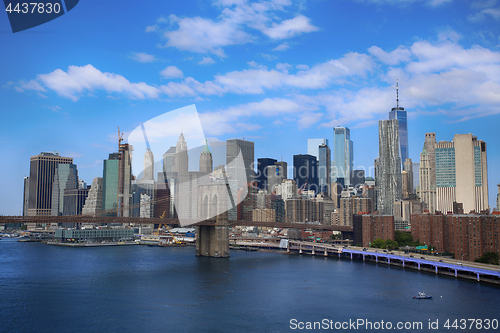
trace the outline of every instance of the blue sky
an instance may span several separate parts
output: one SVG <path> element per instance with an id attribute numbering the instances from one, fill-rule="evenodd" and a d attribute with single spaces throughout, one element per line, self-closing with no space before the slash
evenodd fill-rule
<path id="1" fill-rule="evenodd" d="M 0 196 L 0 215 L 18 215 L 22 208 L 23 177 L 29 175 L 29 158 L 43 151 L 60 151 L 61 155 L 73 157 L 81 178 L 90 184 L 93 177 L 102 176 L 102 160 L 116 150 L 117 125 L 127 134 L 141 123 L 172 110 L 195 103 L 206 136 L 212 141 L 242 138 L 255 141 L 255 156 L 282 159 L 291 164 L 293 154 L 307 153 L 307 138 L 333 138 L 332 126 L 349 126 L 354 144 L 355 167 L 371 168 L 378 153 L 378 120 L 387 118 L 391 107 L 395 106 L 395 82 L 399 79 L 400 105 L 408 110 L 409 150 L 413 162 L 418 162 L 426 132 L 436 132 L 437 141 L 452 140 L 454 133 L 472 133 L 487 143 L 490 198 L 490 206 L 494 205 L 499 182 L 500 144 L 498 129 L 500 122 L 500 2 L 496 0 L 474 1 L 442 0 L 274 0 L 255 2 L 241 0 L 131 1 L 101 1 L 83 0 L 70 12 L 46 24 L 15 34 L 11 32 L 6 13 L 0 15 L 1 64 L 0 79 L 1 122 L 0 141 L 0 171 L 3 175 Z M 188 149 L 201 144 L 188 142 Z"/>

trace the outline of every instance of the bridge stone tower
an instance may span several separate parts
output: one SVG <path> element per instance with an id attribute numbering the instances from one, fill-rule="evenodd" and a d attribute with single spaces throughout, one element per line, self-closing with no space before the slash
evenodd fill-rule
<path id="1" fill-rule="evenodd" d="M 231 206 L 232 201 L 229 194 L 227 184 L 223 183 L 214 183 L 216 184 L 201 185 L 199 189 L 199 196 L 198 200 L 199 204 L 199 219 L 203 220 L 207 220 L 215 218 L 215 225 L 202 225 L 196 226 L 197 231 L 196 246 L 196 256 L 221 257 L 229 257 L 229 234 L 228 211 Z"/>

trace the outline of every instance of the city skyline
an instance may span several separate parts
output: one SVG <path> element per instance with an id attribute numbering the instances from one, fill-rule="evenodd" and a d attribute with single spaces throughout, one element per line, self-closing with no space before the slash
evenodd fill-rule
<path id="1" fill-rule="evenodd" d="M 354 169 L 365 168 L 372 177 L 373 159 L 377 157 L 377 125 L 396 104 L 395 87 L 398 79 L 400 104 L 408 111 L 408 144 L 412 161 L 418 163 L 425 133 L 436 133 L 437 142 L 449 140 L 456 134 L 472 134 L 488 144 L 489 205 L 494 208 L 500 175 L 494 171 L 500 162 L 500 144 L 495 126 L 500 120 L 499 86 L 500 56 L 499 50 L 498 2 L 420 1 L 387 2 L 264 1 L 259 4 L 223 0 L 207 3 L 151 2 L 140 11 L 132 10 L 132 2 L 106 3 L 91 1 L 81 3 L 67 15 L 29 31 L 11 34 L 7 19 L 1 20 L 2 42 L 10 48 L 0 56 L 4 66 L 0 78 L 4 120 L 0 137 L 2 158 L 0 170 L 5 177 L 0 198 L 0 215 L 17 215 L 22 211 L 23 179 L 29 175 L 29 158 L 45 151 L 60 151 L 62 156 L 72 157 L 82 179 L 89 184 L 102 172 L 104 158 L 116 151 L 117 125 L 127 134 L 142 123 L 163 113 L 196 103 L 209 143 L 235 138 L 255 141 L 255 158 L 271 158 L 292 164 L 293 155 L 307 153 L 307 138 L 325 138 L 333 142 L 332 128 L 336 126 L 349 127 L 354 145 Z M 393 17 L 400 19 L 396 30 Z M 155 163 L 162 158 L 155 153 Z M 95 12 L 117 14 L 105 16 Z M 204 141 L 191 144 L 202 146 Z"/>

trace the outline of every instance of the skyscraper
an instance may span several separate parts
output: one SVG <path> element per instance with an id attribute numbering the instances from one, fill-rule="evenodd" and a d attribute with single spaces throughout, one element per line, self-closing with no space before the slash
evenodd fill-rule
<path id="1" fill-rule="evenodd" d="M 172 175 L 175 171 L 175 157 L 176 147 L 172 145 L 163 155 L 163 170 L 166 174 L 166 178 L 168 179 L 172 178 Z"/>
<path id="2" fill-rule="evenodd" d="M 346 186 L 350 185 L 351 172 L 353 169 L 353 143 L 350 139 L 350 132 L 349 128 L 345 127 L 334 127 L 334 162 L 332 170 L 332 182 L 338 182 Z"/>
<path id="3" fill-rule="evenodd" d="M 257 185 L 261 190 L 266 189 L 271 192 L 271 189 L 268 189 L 269 177 L 269 168 L 270 166 L 274 166 L 277 161 L 276 159 L 268 158 L 260 158 L 258 159 L 257 160 L 257 171 L 258 169 L 256 180 Z"/>
<path id="4" fill-rule="evenodd" d="M 77 215 L 82 214 L 82 211 L 89 193 L 89 189 L 85 188 L 86 189 L 75 188 L 77 189 L 65 189 L 64 194 L 63 211 L 62 215 L 66 216 Z"/>
<path id="5" fill-rule="evenodd" d="M 119 153 L 113 153 L 109 154 L 109 158 L 103 162 L 103 173 L 102 208 L 107 216 L 117 216 L 118 204 L 119 168 Z"/>
<path id="6" fill-rule="evenodd" d="M 67 190 L 73 190 L 78 189 L 78 173 L 77 168 L 75 164 L 59 164 L 56 169 L 56 174 L 55 172 L 52 190 L 52 200 L 51 209 L 52 209 L 51 216 L 59 216 L 63 215 L 64 208 L 65 192 Z"/>
<path id="7" fill-rule="evenodd" d="M 147 147 L 144 158 L 144 163 L 143 180 L 154 180 L 154 157 L 153 153 L 149 147 Z"/>
<path id="8" fill-rule="evenodd" d="M 404 110 L 404 108 L 399 106 L 398 83 L 397 86 L 397 100 L 396 98 L 397 106 L 391 109 L 389 113 L 389 119 L 392 120 L 397 119 L 399 122 L 399 141 L 401 162 L 404 163 L 409 156 L 408 145 L 408 140 L 407 117 L 407 111 Z M 405 166 L 402 164 L 403 171 Z"/>
<path id="9" fill-rule="evenodd" d="M 103 208 L 103 177 L 95 177 L 92 182 L 92 184 L 83 208 L 81 213 L 84 215 L 99 215 L 99 214 Z"/>
<path id="10" fill-rule="evenodd" d="M 281 170 L 283 179 L 287 179 L 287 162 L 280 161 L 275 163 L 277 167 Z"/>
<path id="11" fill-rule="evenodd" d="M 301 155 L 293 155 L 293 163 L 294 169 L 293 174 L 293 178 L 298 188 L 299 188 L 306 184 L 305 189 L 308 190 L 314 190 L 316 194 L 319 193 L 318 178 L 318 163 L 316 157 L 311 155 L 305 154 L 306 155 L 299 154 Z"/>
<path id="12" fill-rule="evenodd" d="M 29 177 L 24 177 L 24 182 L 23 201 L 23 208 L 22 215 L 24 216 L 28 216 L 28 212 L 29 196 Z"/>
<path id="13" fill-rule="evenodd" d="M 174 169 L 176 173 L 176 181 L 177 183 L 174 187 L 172 201 L 175 206 L 178 218 L 185 219 L 190 218 L 192 203 L 192 199 L 196 198 L 191 193 L 191 188 L 192 183 L 190 182 L 189 171 L 188 148 L 183 134 L 181 133 L 177 142 L 174 161 Z"/>
<path id="14" fill-rule="evenodd" d="M 435 133 L 426 133 L 423 149 L 420 155 L 419 176 L 419 189 L 417 193 L 421 201 L 425 203 L 425 207 L 432 215 L 436 210 L 436 156 L 435 151 L 437 143 L 436 142 L 436 137 Z"/>
<path id="15" fill-rule="evenodd" d="M 269 194 L 270 194 L 275 191 L 276 191 L 276 187 L 280 185 L 285 178 L 286 180 L 285 173 L 286 175 L 286 162 L 282 162 L 278 162 L 274 165 L 272 165 L 267 168 L 267 190 Z M 285 166 L 284 167 L 283 163 L 285 164 Z"/>
<path id="16" fill-rule="evenodd" d="M 319 148 L 318 167 L 318 174 L 319 192 L 323 192 L 330 196 L 331 194 L 331 173 L 330 169 L 331 163 L 331 151 L 327 144 L 323 144 L 318 147 Z"/>
<path id="17" fill-rule="evenodd" d="M 43 152 L 39 155 L 30 157 L 29 195 L 28 193 L 28 216 L 50 216 L 52 209 L 52 188 L 57 166 L 60 164 L 68 164 L 73 163 L 73 159 L 59 156 L 58 152 L 51 153 L 47 152 Z"/>
<path id="18" fill-rule="evenodd" d="M 237 188 L 239 189 L 246 186 L 253 181 L 255 175 L 254 166 L 254 142 L 238 139 L 231 139 L 226 141 L 226 158 L 227 172 L 232 180 L 237 180 Z M 241 153 L 242 157 L 243 165 L 240 165 L 240 160 L 235 158 Z M 242 179 L 246 177 L 246 179 Z"/>
<path id="19" fill-rule="evenodd" d="M 122 144 L 120 140 L 119 147 L 119 153 L 118 186 L 118 216 L 123 217 L 127 217 L 131 216 L 130 207 L 132 203 L 132 197 L 131 184 L 132 178 L 131 157 L 131 153 L 133 150 L 132 146 L 127 143 Z"/>
<path id="20" fill-rule="evenodd" d="M 375 161 L 375 176 L 377 196 L 377 209 L 381 215 L 393 215 L 394 209 L 394 202 L 401 199 L 402 195 L 401 176 L 401 162 L 399 154 L 399 149 L 398 120 L 381 120 L 379 123 L 379 157 Z"/>
<path id="21" fill-rule="evenodd" d="M 498 191 L 496 203 L 496 207 L 497 211 L 500 211 L 500 184 L 496 185 L 498 186 Z"/>
<path id="22" fill-rule="evenodd" d="M 413 195 L 413 164 L 411 159 L 407 158 L 404 164 L 405 166 L 403 171 L 402 172 L 402 197 L 405 198 L 409 198 L 412 193 Z"/>
<path id="23" fill-rule="evenodd" d="M 174 169 L 180 179 L 183 176 L 187 176 L 188 172 L 188 159 L 187 144 L 184 137 L 182 133 L 181 133 L 179 137 L 179 139 L 177 143 L 176 148 L 174 163 Z"/>
<path id="24" fill-rule="evenodd" d="M 212 172 L 213 170 L 213 163 L 212 154 L 208 146 L 207 140 L 204 148 L 200 155 L 199 167 L 199 171 L 202 173 L 206 173 L 207 174 Z"/>
<path id="25" fill-rule="evenodd" d="M 436 158 L 436 210 L 440 211 L 444 213 L 453 212 L 453 207 L 454 203 L 462 204 L 464 213 L 472 211 L 479 212 L 489 209 L 488 196 L 487 169 L 486 143 L 471 134 L 456 134 L 451 142 L 444 141 L 438 142 L 435 150 Z"/>

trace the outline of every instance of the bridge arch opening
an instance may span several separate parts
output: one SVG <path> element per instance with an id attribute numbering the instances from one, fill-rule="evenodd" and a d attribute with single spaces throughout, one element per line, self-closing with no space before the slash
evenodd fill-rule
<path id="1" fill-rule="evenodd" d="M 210 216 L 213 217 L 217 216 L 218 214 L 218 207 L 217 203 L 218 199 L 217 198 L 217 194 L 215 194 L 212 199 L 210 206 Z"/>

